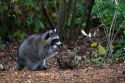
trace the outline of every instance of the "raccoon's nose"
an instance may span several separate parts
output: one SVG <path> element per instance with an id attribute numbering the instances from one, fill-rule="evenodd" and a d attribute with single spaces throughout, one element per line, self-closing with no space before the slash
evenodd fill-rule
<path id="1" fill-rule="evenodd" d="M 61 44 L 60 43 L 59 48 L 62 48 L 63 46 L 63 44 Z"/>

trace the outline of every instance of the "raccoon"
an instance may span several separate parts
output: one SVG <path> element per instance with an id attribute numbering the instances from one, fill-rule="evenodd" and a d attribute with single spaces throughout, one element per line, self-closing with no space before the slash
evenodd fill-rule
<path id="1" fill-rule="evenodd" d="M 60 41 L 59 37 L 56 31 L 56 28 L 55 30 L 51 30 L 46 32 L 47 33 L 41 34 L 42 33 L 38 34 L 34 34 L 30 36 L 25 40 L 22 43 L 19 47 L 18 49 L 17 56 L 17 61 L 16 68 L 17 70 L 21 70 L 25 67 L 26 67 L 30 70 L 43 70 L 47 69 L 46 64 L 46 60 L 52 57 L 57 54 L 61 47 L 63 46 L 61 42 Z"/>

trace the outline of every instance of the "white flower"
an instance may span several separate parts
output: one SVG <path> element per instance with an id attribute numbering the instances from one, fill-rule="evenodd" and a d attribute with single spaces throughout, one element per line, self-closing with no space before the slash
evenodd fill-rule
<path id="1" fill-rule="evenodd" d="M 91 33 L 87 34 L 84 30 L 81 30 L 82 34 L 90 38 L 92 37 Z"/>
<path id="2" fill-rule="evenodd" d="M 81 30 L 81 31 L 83 35 L 87 36 L 87 33 L 83 30 Z"/>
<path id="3" fill-rule="evenodd" d="M 93 33 L 93 35 L 92 34 L 92 33 L 87 34 L 84 30 L 81 30 L 81 31 L 83 35 L 88 37 L 91 38 L 92 36 L 97 36 L 96 35 L 97 31 L 99 30 L 97 29 L 98 30 Z"/>
<path id="4" fill-rule="evenodd" d="M 90 32 L 88 35 L 88 37 L 90 37 L 91 39 L 92 36 Z"/>

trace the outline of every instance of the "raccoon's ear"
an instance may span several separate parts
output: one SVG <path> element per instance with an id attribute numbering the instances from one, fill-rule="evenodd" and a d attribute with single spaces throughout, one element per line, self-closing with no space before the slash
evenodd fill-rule
<path id="1" fill-rule="evenodd" d="M 48 32 L 45 36 L 45 40 L 47 40 L 50 36 L 50 34 Z"/>
<path id="2" fill-rule="evenodd" d="M 49 33 L 53 33 L 52 29 L 51 31 L 50 29 Z"/>
<path id="3" fill-rule="evenodd" d="M 56 30 L 56 29 L 52 30 L 50 30 L 49 32 L 50 34 L 57 31 Z"/>
<path id="4" fill-rule="evenodd" d="M 56 29 L 53 30 L 56 32 Z"/>

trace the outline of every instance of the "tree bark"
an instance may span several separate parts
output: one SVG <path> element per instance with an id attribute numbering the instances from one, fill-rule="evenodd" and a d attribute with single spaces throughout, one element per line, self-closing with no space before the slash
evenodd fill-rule
<path id="1" fill-rule="evenodd" d="M 72 2 L 72 0 L 66 1 L 68 0 L 61 0 L 60 3 L 58 14 L 57 22 L 57 26 L 56 27 L 58 31 L 61 35 L 62 37 L 61 36 L 62 40 L 66 40 L 65 39 L 67 36 L 67 22 L 69 15 L 70 10 Z"/>
<path id="2" fill-rule="evenodd" d="M 85 18 L 86 20 L 86 24 L 85 29 L 86 33 L 89 33 L 89 29 L 90 19 L 91 13 L 95 0 L 87 0 L 84 5 L 85 7 L 86 12 L 84 17 L 87 17 Z"/>

